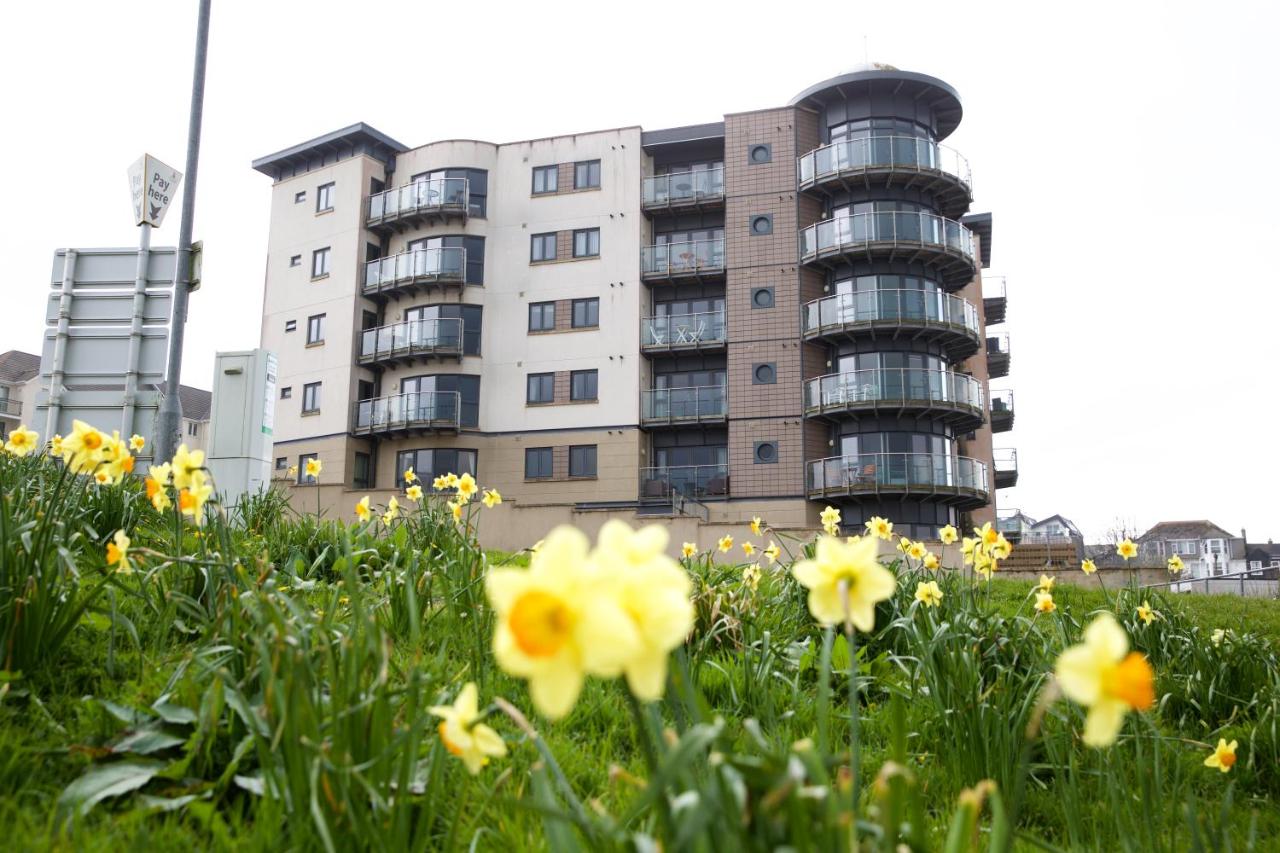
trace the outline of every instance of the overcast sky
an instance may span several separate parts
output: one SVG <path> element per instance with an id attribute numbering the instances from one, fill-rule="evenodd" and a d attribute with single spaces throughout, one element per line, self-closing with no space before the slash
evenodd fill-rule
<path id="1" fill-rule="evenodd" d="M 634 124 L 650 129 L 719 120 L 723 113 L 784 105 L 798 90 L 870 59 L 943 78 L 960 91 L 965 119 L 949 142 L 972 162 L 977 210 L 994 213 L 992 275 L 1007 275 L 1012 372 L 992 385 L 1016 391 L 1016 427 L 996 442 L 1019 451 L 1021 485 L 999 493 L 1001 509 L 1018 507 L 1032 516 L 1067 515 L 1095 540 L 1120 516 L 1142 529 L 1159 520 L 1206 518 L 1255 540 L 1280 539 L 1280 284 L 1275 251 L 1280 242 L 1278 3 L 1272 2 L 1156 3 L 864 3 L 641 3 L 454 3 L 304 0 L 214 0 L 195 237 L 205 242 L 204 285 L 192 298 L 182 381 L 209 389 L 214 352 L 257 346 L 266 248 L 270 179 L 250 170 L 250 160 L 360 120 L 411 146 L 456 136 L 500 142 Z M 124 170 L 144 150 L 183 169 L 196 0 L 11 3 L 0 38 L 7 202 L 0 208 L 0 236 L 8 279 L 0 322 L 0 347 L 39 352 L 53 250 L 59 247 L 135 245 Z M 177 202 L 154 243 L 177 242 Z"/>

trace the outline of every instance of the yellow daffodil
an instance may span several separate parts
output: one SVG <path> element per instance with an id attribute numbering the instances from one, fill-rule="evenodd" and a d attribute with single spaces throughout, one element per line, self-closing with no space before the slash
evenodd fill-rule
<path id="1" fill-rule="evenodd" d="M 458 486 L 460 479 L 456 474 L 450 472 L 445 474 L 445 488 L 455 488 Z"/>
<path id="2" fill-rule="evenodd" d="M 1012 551 L 1013 546 L 1005 537 L 1002 533 L 998 533 L 996 541 L 990 545 L 988 549 L 991 556 L 997 559 L 1005 559 L 1009 557 Z"/>
<path id="3" fill-rule="evenodd" d="M 926 607 L 938 607 L 944 595 L 936 581 L 922 582 L 918 582 L 914 598 Z"/>
<path id="4" fill-rule="evenodd" d="M 447 501 L 447 506 L 452 516 L 455 521 L 461 521 L 464 504 L 458 501 Z M 536 545 L 534 549 L 535 551 L 537 546 Z"/>
<path id="5" fill-rule="evenodd" d="M 299 469 L 297 464 L 289 466 L 286 472 L 288 478 L 293 479 L 297 478 Z"/>
<path id="6" fill-rule="evenodd" d="M 1168 559 L 1167 563 L 1168 571 L 1172 573 L 1179 573 L 1184 570 L 1185 565 L 1180 556 L 1175 554 Z"/>
<path id="7" fill-rule="evenodd" d="M 386 510 L 382 516 L 382 521 L 384 525 L 389 526 L 399 516 L 400 512 L 399 503 L 393 495 L 388 502 Z"/>
<path id="8" fill-rule="evenodd" d="M 897 585 L 894 575 L 880 564 L 877 558 L 878 542 L 870 536 L 850 545 L 833 537 L 823 537 L 818 540 L 814 559 L 801 560 L 793 566 L 792 572 L 797 581 L 808 589 L 808 606 L 815 619 L 825 625 L 834 625 L 848 619 L 859 631 L 868 632 L 874 628 L 876 603 L 891 597 Z"/>
<path id="9" fill-rule="evenodd" d="M 1211 642 L 1215 647 L 1219 646 L 1226 637 L 1226 630 L 1218 628 L 1214 630 L 1211 635 Z"/>
<path id="10" fill-rule="evenodd" d="M 56 433 L 50 440 L 48 451 L 49 455 L 56 458 L 63 457 L 63 437 Z"/>
<path id="11" fill-rule="evenodd" d="M 63 459 L 72 473 L 91 473 L 102 460 L 102 452 L 106 437 L 99 431 L 85 422 L 77 420 L 73 422 L 73 432 L 62 440 Z"/>
<path id="12" fill-rule="evenodd" d="M 752 564 L 744 568 L 743 577 L 743 582 L 752 593 L 757 592 L 759 583 L 761 576 L 761 571 L 758 565 Z"/>
<path id="13" fill-rule="evenodd" d="M 733 545 L 733 539 L 731 535 L 726 535 L 719 540 L 718 545 L 719 550 L 723 553 L 728 553 L 731 549 Z"/>
<path id="14" fill-rule="evenodd" d="M 743 541 L 742 546 L 745 555 L 749 558 L 753 556 L 756 550 L 754 544 L 748 541 Z"/>
<path id="15" fill-rule="evenodd" d="M 142 436 L 138 434 L 134 434 L 129 437 L 128 445 L 131 451 L 135 453 L 141 452 L 144 448 L 147 440 Z"/>
<path id="16" fill-rule="evenodd" d="M 1042 573 L 1042 574 L 1037 587 L 1039 591 L 1051 593 L 1053 590 L 1056 583 L 1056 578 L 1048 576 Z"/>
<path id="17" fill-rule="evenodd" d="M 990 522 L 985 522 L 981 528 L 974 528 L 974 532 L 977 539 L 984 548 L 989 548 L 998 542 L 1001 534 Z"/>
<path id="18" fill-rule="evenodd" d="M 978 549 L 978 540 L 973 538 L 966 537 L 961 540 L 962 548 L 962 557 L 965 565 L 973 564 L 974 560 L 974 556 Z"/>
<path id="19" fill-rule="evenodd" d="M 204 506 L 212 493 L 212 486 L 208 483 L 204 471 L 194 470 L 189 477 L 190 487 L 179 490 L 179 508 L 182 514 L 193 519 L 198 527 L 204 524 Z"/>
<path id="20" fill-rule="evenodd" d="M 1087 575 L 1091 575 L 1097 571 L 1097 567 L 1092 559 L 1084 559 L 1081 563 L 1081 570 Z"/>
<path id="21" fill-rule="evenodd" d="M 752 518 L 749 526 L 753 535 L 760 536 L 762 531 L 762 520 L 758 516 Z"/>
<path id="22" fill-rule="evenodd" d="M 940 567 L 940 561 L 936 554 L 929 552 L 927 552 L 923 560 L 923 567 L 932 571 L 937 571 Z"/>
<path id="23" fill-rule="evenodd" d="M 1129 710 L 1146 711 L 1155 704 L 1154 673 L 1147 659 L 1138 652 L 1129 652 L 1129 638 L 1110 614 L 1103 612 L 1086 629 L 1081 643 L 1067 648 L 1058 658 L 1055 668 L 1056 679 L 1066 697 L 1088 708 L 1083 740 L 1087 745 L 1097 747 L 1109 746 L 1115 740 Z"/>
<path id="24" fill-rule="evenodd" d="M 464 503 L 470 501 L 472 497 L 476 494 L 478 487 L 476 481 L 470 473 L 465 473 L 457 479 L 456 487 L 458 495 Z"/>
<path id="25" fill-rule="evenodd" d="M 172 506 L 167 489 L 171 476 L 171 466 L 167 463 L 152 465 L 145 480 L 146 496 L 157 512 L 164 512 Z"/>
<path id="26" fill-rule="evenodd" d="M 492 508 L 497 505 L 502 503 L 502 497 L 496 489 L 489 489 L 484 491 L 482 499 L 483 505 L 487 508 Z"/>
<path id="27" fill-rule="evenodd" d="M 121 529 L 114 534 L 113 540 L 107 543 L 106 550 L 106 561 L 108 566 L 117 565 L 116 571 L 125 574 L 131 574 L 133 570 L 128 557 L 128 552 L 131 542 L 130 538 Z"/>
<path id="28" fill-rule="evenodd" d="M 416 484 L 410 485 L 406 490 L 406 496 L 409 500 L 420 503 L 423 498 L 423 491 L 421 486 Z"/>
<path id="29" fill-rule="evenodd" d="M 923 543 L 919 541 L 914 541 L 910 543 L 906 553 L 908 557 L 917 560 L 923 560 L 924 556 L 928 553 L 927 549 Z"/>
<path id="30" fill-rule="evenodd" d="M 1137 545 L 1127 538 L 1118 544 L 1116 554 L 1127 561 L 1137 555 L 1138 551 Z"/>
<path id="31" fill-rule="evenodd" d="M 1136 614 L 1138 618 L 1148 625 L 1155 621 L 1160 614 L 1151 607 L 1148 602 L 1144 600 L 1142 604 L 1137 609 Z"/>
<path id="32" fill-rule="evenodd" d="M 684 542 L 682 546 L 682 557 L 687 559 L 693 557 L 697 552 L 697 548 L 694 542 Z"/>
<path id="33" fill-rule="evenodd" d="M 868 534 L 878 537 L 883 540 L 891 540 L 893 528 L 893 523 L 884 518 L 878 516 L 874 516 L 864 524 Z"/>
<path id="34" fill-rule="evenodd" d="M 308 478 L 317 479 L 321 473 L 324 466 L 318 457 L 314 457 L 307 460 L 305 467 L 305 474 Z"/>
<path id="35" fill-rule="evenodd" d="M 437 491 L 441 491 L 447 488 L 447 479 L 445 475 L 438 475 L 433 480 L 433 489 Z"/>
<path id="36" fill-rule="evenodd" d="M 205 453 L 200 450 L 190 451 L 186 444 L 181 444 L 172 460 L 172 481 L 174 486 L 179 489 L 186 489 L 191 487 L 192 479 L 205 465 Z M 311 477 L 311 462 L 316 460 L 310 460 L 307 464 L 307 474 Z"/>
<path id="37" fill-rule="evenodd" d="M 502 567 L 491 569 L 486 578 L 486 594 L 497 618 L 492 648 L 498 665 L 508 674 L 528 680 L 532 703 L 543 714 L 552 719 L 563 717 L 577 701 L 586 673 L 615 678 L 640 650 L 641 642 L 632 620 L 614 593 L 613 579 L 605 578 L 589 558 L 589 543 L 585 535 L 568 525 L 555 528 L 532 555 L 529 568 Z"/>
<path id="38" fill-rule="evenodd" d="M 1034 609 L 1041 613 L 1049 613 L 1054 612 L 1057 608 L 1051 593 L 1047 591 L 1037 591 Z"/>
<path id="39" fill-rule="evenodd" d="M 1238 746 L 1238 741 L 1233 739 L 1229 744 L 1224 738 L 1220 738 L 1216 747 L 1210 755 L 1203 762 L 1204 766 L 1218 769 L 1224 774 L 1228 772 L 1236 762 L 1236 750 Z"/>
<path id="40" fill-rule="evenodd" d="M 958 540 L 958 531 L 955 526 L 949 524 L 939 529 L 940 541 L 944 544 L 952 544 Z"/>
<path id="41" fill-rule="evenodd" d="M 112 482 L 111 475 L 105 470 L 100 469 L 94 473 L 94 481 L 100 486 L 109 486 Z"/>
<path id="42" fill-rule="evenodd" d="M 912 543 L 909 537 L 901 536 L 895 550 L 897 550 L 905 555 L 908 551 Z"/>
<path id="43" fill-rule="evenodd" d="M 506 745 L 500 736 L 490 727 L 478 721 L 480 717 L 478 710 L 478 692 L 475 683 L 469 682 L 461 689 L 452 706 L 435 706 L 428 709 L 430 713 L 443 719 L 438 728 L 442 741 L 449 753 L 460 759 L 472 775 L 477 775 L 492 757 L 504 757 L 507 753 Z"/>
<path id="44" fill-rule="evenodd" d="M 34 431 L 26 429 L 24 425 L 20 425 L 10 433 L 7 440 L 4 444 L 4 450 L 15 456 L 22 457 L 32 453 L 39 445 L 39 435 Z"/>
<path id="45" fill-rule="evenodd" d="M 836 536 L 841 522 L 841 514 L 839 510 L 828 505 L 819 516 L 824 530 L 829 536 Z"/>
<path id="46" fill-rule="evenodd" d="M 973 566 L 976 573 L 985 579 L 990 579 L 991 575 L 997 568 L 997 563 L 985 550 L 979 549 L 975 549 L 973 556 Z"/>
<path id="47" fill-rule="evenodd" d="M 370 495 L 365 495 L 355 506 L 355 512 L 358 518 L 362 522 L 368 522 L 373 514 L 370 505 Z"/>
<path id="48" fill-rule="evenodd" d="M 407 484 L 412 484 L 419 479 L 411 466 L 404 471 L 403 476 L 404 482 Z"/>
<path id="49" fill-rule="evenodd" d="M 777 561 L 781 553 L 779 546 L 771 540 L 768 546 L 762 552 L 768 559 L 771 566 Z"/>
<path id="50" fill-rule="evenodd" d="M 134 465 L 134 459 L 128 451 L 126 442 L 122 441 L 118 431 L 113 431 L 112 436 L 104 438 L 101 463 L 105 468 L 113 482 L 122 480 L 125 474 L 132 472 Z"/>

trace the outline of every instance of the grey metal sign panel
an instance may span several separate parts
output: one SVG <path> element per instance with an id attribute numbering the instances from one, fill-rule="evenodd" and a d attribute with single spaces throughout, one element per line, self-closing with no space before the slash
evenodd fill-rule
<path id="1" fill-rule="evenodd" d="M 77 249 L 73 279 L 75 287 L 98 288 L 113 288 L 132 291 L 136 280 L 137 250 L 124 248 L 105 248 L 101 249 Z M 147 271 L 148 288 L 172 287 L 176 250 L 172 247 L 157 247 L 149 249 L 149 261 Z M 65 278 L 66 249 L 59 249 L 55 253 L 51 283 L 55 291 L 60 290 Z"/>
<path id="2" fill-rule="evenodd" d="M 123 325 L 127 328 L 131 322 L 134 305 L 134 292 L 108 293 L 79 292 L 75 293 L 71 305 L 70 317 L 72 324 L 84 324 Z M 170 319 L 172 290 L 147 291 L 142 314 L 144 325 L 167 325 Z M 49 325 L 56 325 L 59 318 L 61 299 L 60 293 L 51 293 L 46 312 L 46 320 Z"/>
<path id="3" fill-rule="evenodd" d="M 116 381 L 123 386 L 130 345 L 129 327 L 123 326 L 113 330 L 71 328 L 67 340 L 62 365 L 65 387 L 80 383 L 102 383 Z M 167 350 L 168 329 L 144 328 L 140 343 L 138 363 L 139 383 L 163 382 Z M 41 356 L 41 377 L 46 384 L 51 375 L 56 334 L 47 333 Z"/>

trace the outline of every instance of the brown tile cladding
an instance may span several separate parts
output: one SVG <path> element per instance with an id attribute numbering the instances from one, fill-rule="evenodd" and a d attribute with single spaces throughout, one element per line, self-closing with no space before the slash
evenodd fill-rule
<path id="1" fill-rule="evenodd" d="M 573 232 L 570 230 L 561 230 L 556 232 L 557 237 L 556 244 L 556 260 L 559 261 L 572 259 L 573 253 Z"/>
<path id="2" fill-rule="evenodd" d="M 562 299 L 555 302 L 555 332 L 566 332 L 572 330 L 572 300 Z"/>
<path id="3" fill-rule="evenodd" d="M 558 163 L 557 184 L 557 193 L 563 193 L 572 191 L 574 186 L 574 163 Z"/>

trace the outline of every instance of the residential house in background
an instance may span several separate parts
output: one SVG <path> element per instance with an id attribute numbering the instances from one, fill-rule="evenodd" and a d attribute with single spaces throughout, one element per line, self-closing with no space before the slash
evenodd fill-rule
<path id="1" fill-rule="evenodd" d="M 1007 540 L 1014 544 L 1020 543 L 1025 535 L 1029 532 L 1036 523 L 1035 519 L 1025 514 L 1019 509 L 1014 509 L 1005 514 L 999 516 L 996 523 L 997 529 L 1004 534 Z"/>
<path id="2" fill-rule="evenodd" d="M 1069 519 L 1057 514 L 1034 523 L 1031 528 L 1023 537 L 1023 541 L 1028 543 L 1037 542 L 1073 542 L 1083 546 L 1083 536 L 1077 527 Z"/>
<path id="3" fill-rule="evenodd" d="M 1221 527 L 1207 520 L 1169 521 L 1157 523 L 1135 540 L 1140 547 L 1140 556 L 1149 561 L 1165 561 L 1176 554 L 1181 558 L 1189 577 L 1206 577 L 1242 571 L 1246 568 L 1246 550 L 1244 538 L 1232 535 Z"/>
<path id="4" fill-rule="evenodd" d="M 1269 540 L 1264 544 L 1247 544 L 1245 559 L 1249 570 L 1262 569 L 1280 569 L 1280 546 Z"/>

